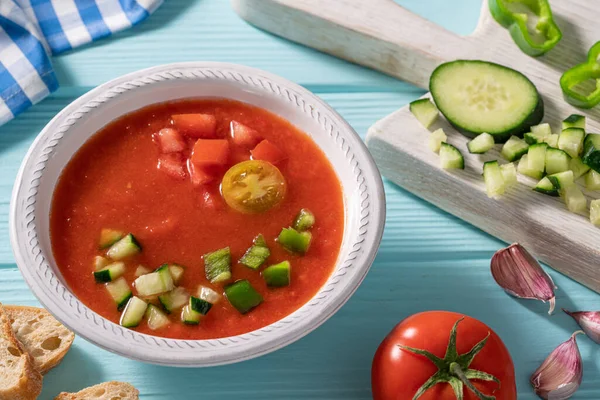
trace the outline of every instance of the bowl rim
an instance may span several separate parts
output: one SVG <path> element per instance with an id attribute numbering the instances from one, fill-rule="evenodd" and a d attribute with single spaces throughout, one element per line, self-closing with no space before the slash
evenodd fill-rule
<path id="1" fill-rule="evenodd" d="M 222 365 L 258 357 L 288 345 L 306 335 L 321 325 L 343 306 L 361 284 L 375 259 L 383 233 L 386 210 L 382 178 L 365 144 L 352 127 L 334 110 L 317 96 L 301 86 L 271 73 L 242 65 L 218 62 L 184 62 L 157 66 L 129 73 L 103 84 L 74 100 L 49 121 L 32 143 L 18 170 L 11 198 L 9 214 L 9 231 L 12 250 L 19 269 L 31 291 L 45 308 L 66 326 L 85 339 L 102 348 L 132 359 L 160 365 L 191 367 Z M 83 304 L 56 276 L 39 246 L 35 216 L 35 203 L 46 163 L 63 136 L 78 120 L 96 107 L 130 90 L 171 79 L 196 79 L 225 79 L 230 83 L 250 86 L 281 98 L 276 101 L 288 101 L 320 124 L 345 153 L 356 174 L 361 202 L 357 237 L 346 259 L 338 259 L 336 269 L 313 298 L 293 313 L 270 325 L 245 334 L 219 339 L 197 340 L 170 339 L 144 334 L 124 328 L 104 318 Z M 119 339 L 105 337 L 86 325 L 93 324 Z M 335 285 L 347 274 L 351 275 L 344 285 Z M 78 314 L 73 316 L 66 307 Z M 314 307 L 319 307 L 319 312 L 314 312 Z M 206 351 L 192 351 L 199 348 Z"/>

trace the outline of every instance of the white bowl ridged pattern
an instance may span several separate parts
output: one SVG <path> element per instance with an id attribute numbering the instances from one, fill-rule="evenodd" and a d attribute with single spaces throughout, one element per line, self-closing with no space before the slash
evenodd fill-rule
<path id="1" fill-rule="evenodd" d="M 164 365 L 193 367 L 225 364 L 252 358 L 278 349 L 302 337 L 317 327 L 337 311 L 359 286 L 373 262 L 382 236 L 385 218 L 385 199 L 380 175 L 368 151 L 356 133 L 339 115 L 316 96 L 299 86 L 269 73 L 238 65 L 210 62 L 192 62 L 166 65 L 135 72 L 107 83 L 87 93 L 72 103 L 47 124 L 31 146 L 20 168 L 13 191 L 10 212 L 10 228 L 11 242 L 16 261 L 25 280 L 40 302 L 63 323 L 85 339 L 108 350 L 136 360 Z M 309 135 L 326 154 L 342 183 L 346 216 L 342 247 L 335 269 L 326 283 L 310 301 L 294 313 L 275 323 L 247 334 L 212 340 L 175 340 L 146 335 L 119 326 L 95 313 L 76 298 L 65 284 L 52 254 L 49 229 L 49 216 L 53 190 L 62 170 L 81 145 L 106 124 L 124 114 L 154 103 L 193 97 L 219 97 L 235 99 L 264 108 L 286 119 Z"/>

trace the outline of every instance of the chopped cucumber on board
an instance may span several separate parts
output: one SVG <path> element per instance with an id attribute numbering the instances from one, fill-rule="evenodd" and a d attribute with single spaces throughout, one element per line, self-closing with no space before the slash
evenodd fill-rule
<path id="1" fill-rule="evenodd" d="M 549 177 L 545 177 L 539 181 L 533 189 L 534 190 L 541 193 L 555 197 L 559 197 L 559 193 L 552 183 L 548 178 Z"/>
<path id="2" fill-rule="evenodd" d="M 550 126 L 548 123 L 537 125 L 531 127 L 531 132 L 525 133 L 524 138 L 527 143 L 531 145 L 533 144 L 546 142 L 544 140 L 552 134 Z"/>
<path id="3" fill-rule="evenodd" d="M 428 146 L 433 152 L 438 153 L 439 153 L 440 149 L 442 143 L 447 141 L 447 136 L 441 127 L 433 132 L 431 134 L 428 140 Z"/>
<path id="4" fill-rule="evenodd" d="M 588 134 L 585 139 L 583 152 L 582 159 L 583 163 L 598 172 L 600 172 L 600 134 Z"/>
<path id="5" fill-rule="evenodd" d="M 567 153 L 562 150 L 550 147 L 546 149 L 545 169 L 547 174 L 552 174 L 569 170 L 571 157 Z"/>
<path id="6" fill-rule="evenodd" d="M 576 158 L 571 158 L 569 166 L 569 170 L 573 171 L 574 177 L 575 181 L 576 180 L 582 176 L 590 170 L 590 167 L 583 163 L 583 161 L 578 157 L 574 157 Z"/>
<path id="7" fill-rule="evenodd" d="M 466 144 L 470 153 L 475 154 L 482 154 L 486 152 L 494 147 L 495 143 L 493 136 L 485 132 L 480 134 Z"/>
<path id="8" fill-rule="evenodd" d="M 558 148 L 558 144 L 559 134 L 551 134 L 544 139 L 544 142 L 548 144 L 548 146 L 555 148 Z"/>
<path id="9" fill-rule="evenodd" d="M 529 169 L 528 154 L 524 154 L 519 161 L 517 169 L 519 173 L 533 178 L 537 180 L 541 179 L 543 175 L 543 171 Z"/>
<path id="10" fill-rule="evenodd" d="M 585 212 L 587 208 L 587 201 L 584 195 L 580 189 L 575 185 L 571 185 L 565 189 L 560 192 L 564 200 L 567 207 L 571 212 L 578 213 Z"/>
<path id="11" fill-rule="evenodd" d="M 424 127 L 428 128 L 435 122 L 438 117 L 439 113 L 437 107 L 427 98 L 414 101 L 409 104 L 409 110 Z"/>
<path id="12" fill-rule="evenodd" d="M 517 183 L 517 172 L 514 164 L 513 163 L 509 163 L 507 164 L 501 165 L 501 170 L 503 178 L 504 178 L 505 188 L 509 188 Z"/>
<path id="13" fill-rule="evenodd" d="M 505 142 L 511 135 L 519 135 L 529 130 L 531 126 L 539 123 L 543 116 L 544 108 L 542 99 L 533 83 L 522 73 L 498 64 L 475 60 L 458 60 L 442 64 L 435 69 L 430 78 L 429 89 L 438 109 L 452 125 L 465 135 L 472 137 L 484 132 L 491 134 L 497 143 Z"/>
<path id="14" fill-rule="evenodd" d="M 507 160 L 511 162 L 518 160 L 525 154 L 527 153 L 529 146 L 524 140 L 515 136 L 511 136 L 508 140 L 503 146 L 501 151 L 501 155 Z"/>
<path id="15" fill-rule="evenodd" d="M 528 169 L 534 171 L 538 171 L 543 174 L 545 170 L 545 166 L 547 143 L 539 143 L 537 144 L 531 145 L 528 151 Z"/>
<path id="16" fill-rule="evenodd" d="M 464 169 L 464 159 L 461 153 L 457 148 L 450 144 L 446 143 L 442 143 L 439 154 L 440 156 L 440 164 L 443 169 Z"/>
<path id="17" fill-rule="evenodd" d="M 583 149 L 583 145 L 585 133 L 584 129 L 578 128 L 568 128 L 563 130 L 559 137 L 558 144 L 558 148 L 565 151 L 572 157 L 578 157 Z"/>
<path id="18" fill-rule="evenodd" d="M 490 161 L 484 163 L 483 168 L 483 175 L 486 187 L 486 190 L 488 197 L 492 198 L 503 194 L 505 190 L 505 185 L 503 176 L 502 171 L 497 161 Z"/>
<path id="19" fill-rule="evenodd" d="M 592 200 L 590 203 L 590 220 L 594 225 L 599 226 L 600 226 L 600 199 L 595 199 L 597 200 Z"/>
<path id="20" fill-rule="evenodd" d="M 563 119 L 562 125 L 562 129 L 575 128 L 580 128 L 585 130 L 586 126 L 586 120 L 585 116 L 576 114 L 572 114 L 564 120 Z"/>
<path id="21" fill-rule="evenodd" d="M 571 170 L 566 171 L 546 176 L 549 180 L 554 186 L 559 191 L 566 189 L 574 184 L 573 174 Z"/>
<path id="22" fill-rule="evenodd" d="M 585 176 L 585 184 L 587 189 L 592 190 L 600 190 L 600 173 L 599 173 L 594 170 L 590 170 Z"/>

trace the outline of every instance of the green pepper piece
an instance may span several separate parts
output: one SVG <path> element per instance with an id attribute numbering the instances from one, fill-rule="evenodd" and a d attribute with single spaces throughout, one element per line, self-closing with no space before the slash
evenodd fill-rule
<path id="1" fill-rule="evenodd" d="M 489 0 L 489 6 L 491 14 L 499 24 L 508 29 L 514 41 L 523 52 L 531 56 L 539 56 L 544 54 L 553 48 L 562 38 L 562 32 L 556 24 L 548 0 Z"/>
<path id="2" fill-rule="evenodd" d="M 560 84 L 565 100 L 572 105 L 581 108 L 591 108 L 600 103 L 600 60 L 597 59 L 600 57 L 600 42 L 598 42 L 591 47 L 588 53 L 587 61 L 568 70 L 561 76 Z M 596 80 L 595 90 L 587 94 L 575 89 L 578 84 L 581 84 L 590 79 Z"/>

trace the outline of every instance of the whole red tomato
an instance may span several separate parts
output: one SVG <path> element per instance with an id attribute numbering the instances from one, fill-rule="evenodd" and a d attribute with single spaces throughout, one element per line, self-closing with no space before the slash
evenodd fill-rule
<path id="1" fill-rule="evenodd" d="M 410 316 L 397 325 L 384 340 L 379 347 L 374 357 L 372 369 L 372 390 L 374 400 L 412 400 L 419 390 L 440 368 L 424 355 L 415 353 L 415 349 L 424 350 L 438 357 L 438 364 L 444 366 L 445 371 L 438 375 L 443 381 L 433 385 L 422 393 L 418 400 L 457 400 L 453 387 L 447 381 L 452 380 L 454 385 L 463 391 L 465 400 L 475 400 L 495 398 L 497 400 L 513 400 L 517 399 L 514 366 L 507 349 L 499 337 L 488 326 L 473 318 L 456 313 L 443 311 L 429 311 Z M 484 397 L 478 395 L 459 380 L 460 371 L 465 372 L 468 370 L 481 371 L 484 375 L 472 372 L 466 374 L 474 378 L 468 380 Z M 469 352 L 489 334 L 488 339 L 469 364 L 464 360 L 468 357 L 459 357 Z M 451 333 L 456 323 L 456 353 L 446 356 Z M 500 384 L 493 381 L 490 376 L 497 378 Z M 452 363 L 455 358 L 458 362 Z"/>

